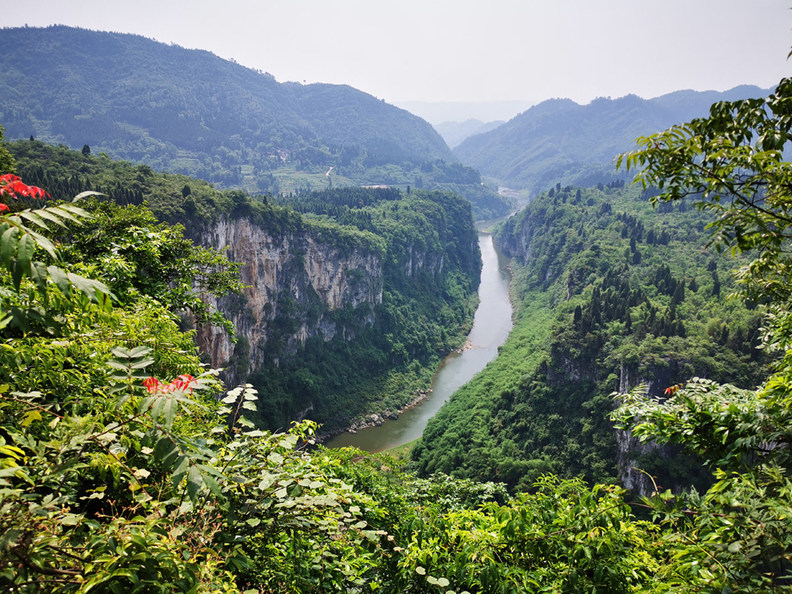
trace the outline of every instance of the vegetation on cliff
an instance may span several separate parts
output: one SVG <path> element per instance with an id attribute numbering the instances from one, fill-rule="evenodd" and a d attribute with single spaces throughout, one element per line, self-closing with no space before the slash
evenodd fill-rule
<path id="1" fill-rule="evenodd" d="M 295 354 L 283 358 L 277 365 L 268 365 L 250 374 L 249 381 L 283 407 L 281 413 L 268 420 L 271 425 L 285 422 L 307 402 L 313 403 L 312 418 L 324 421 L 328 427 L 341 427 L 365 412 L 393 413 L 414 399 L 418 390 L 429 388 L 432 371 L 442 357 L 462 344 L 471 324 L 476 305 L 480 260 L 476 235 L 468 203 L 457 196 L 436 192 L 413 192 L 405 194 L 398 191 L 347 188 L 294 196 L 282 201 L 299 210 L 335 224 L 373 234 L 384 242 L 382 303 L 373 309 L 374 324 L 366 326 L 347 318 L 360 314 L 343 309 L 330 316 L 342 327 L 348 327 L 356 335 L 353 341 L 339 335 L 327 342 L 320 337 L 311 338 Z"/>
<path id="2" fill-rule="evenodd" d="M 439 475 L 421 479 L 404 471 L 395 460 L 351 450 L 309 450 L 315 425 L 305 421 L 284 434 L 257 430 L 246 416 L 255 412 L 260 394 L 248 386 L 227 391 L 200 365 L 190 333 L 181 331 L 160 288 L 137 287 L 117 296 L 84 258 L 73 263 L 63 257 L 69 240 L 49 235 L 69 225 L 92 224 L 93 216 L 78 203 L 44 202 L 46 192 L 11 174 L 0 173 L 0 556 L 0 583 L 7 591 L 30 592 L 425 592 L 779 592 L 792 590 L 791 400 L 789 244 L 792 166 L 780 153 L 792 133 L 792 81 L 784 80 L 769 99 L 715 105 L 708 117 L 643 140 L 639 151 L 625 158 L 648 184 L 667 188 L 654 202 L 673 205 L 665 214 L 676 220 L 690 191 L 705 209 L 715 210 L 714 243 L 743 254 L 737 290 L 756 303 L 756 311 L 737 306 L 719 315 L 748 330 L 754 313 L 764 315 L 760 338 L 774 362 L 758 391 L 696 378 L 672 386 L 658 399 L 643 387 L 619 396 L 613 422 L 641 439 L 676 444 L 700 455 L 713 483 L 706 492 L 658 493 L 643 502 L 627 502 L 621 488 L 544 475 L 526 490 L 511 497 L 501 485 Z M 648 370 L 662 362 L 653 355 L 656 345 L 696 336 L 702 319 L 690 306 L 712 308 L 730 281 L 695 262 L 713 258 L 711 253 L 674 251 L 675 244 L 698 232 L 697 221 L 682 232 L 670 222 L 621 211 L 622 190 L 585 193 L 585 206 L 598 209 L 576 230 L 595 240 L 605 235 L 616 244 L 628 290 L 642 292 L 643 301 L 630 307 L 601 297 L 623 288 L 600 277 L 599 256 L 613 265 L 607 246 L 569 251 L 579 275 L 568 276 L 571 308 L 543 322 L 596 345 L 600 326 L 642 327 L 657 340 L 640 351 Z M 629 273 L 652 255 L 635 236 L 641 224 L 669 238 L 651 286 Z M 565 217 L 583 209 L 574 190 L 534 209 L 539 221 L 550 224 L 549 210 Z M 545 286 L 543 298 L 566 302 L 566 287 L 554 294 L 554 268 L 527 279 L 527 292 Z M 751 378 L 753 361 L 731 359 L 739 367 L 712 372 Z M 682 292 L 675 259 L 687 258 L 692 271 Z M 522 340 L 542 342 L 522 326 Z M 628 342 L 641 334 L 616 332 Z M 166 229 L 152 225 L 154 239 Z M 109 228 L 124 241 L 125 230 Z"/>
<path id="3" fill-rule="evenodd" d="M 514 258 L 515 274 L 513 288 L 517 310 L 515 328 L 496 361 L 452 398 L 429 424 L 420 445 L 413 452 L 423 474 L 439 471 L 486 480 L 498 480 L 525 490 L 545 472 L 597 482 L 617 480 L 617 438 L 608 417 L 612 409 L 611 392 L 646 382 L 652 395 L 660 395 L 665 388 L 697 375 L 747 388 L 757 386 L 767 372 L 760 337 L 761 314 L 752 304 L 726 298 L 734 287 L 731 271 L 735 263 L 713 249 L 707 249 L 709 216 L 683 202 L 653 208 L 642 190 L 616 183 L 609 187 L 582 189 L 560 186 L 535 198 L 523 211 L 508 220 L 495 236 L 505 253 Z M 691 479 L 667 461 L 649 466 L 644 459 L 641 467 L 660 476 L 659 483 L 672 488 Z"/>
<path id="4" fill-rule="evenodd" d="M 232 359 L 217 363 L 233 368 L 235 376 L 258 387 L 267 405 L 260 407 L 260 421 L 269 428 L 284 427 L 308 407 L 313 418 L 329 429 L 344 428 L 356 417 L 368 412 L 384 413 L 397 411 L 429 385 L 433 367 L 441 357 L 462 344 L 475 310 L 480 261 L 470 204 L 460 197 L 444 192 L 374 188 L 348 188 L 293 194 L 285 197 L 249 196 L 238 190 L 217 190 L 207 183 L 181 175 L 157 173 L 147 166 L 112 160 L 106 155 L 89 155 L 36 141 L 24 140 L 7 144 L 24 179 L 59 196 L 98 190 L 123 206 L 145 204 L 161 220 L 188 227 L 185 232 L 194 242 L 203 243 L 218 220 L 248 219 L 277 240 L 307 236 L 343 254 L 375 254 L 382 262 L 382 303 L 373 309 L 343 307 L 331 312 L 319 296 L 305 286 L 299 291 L 285 283 L 267 298 L 277 302 L 277 312 L 267 327 L 266 345 L 253 344 L 241 332 Z M 106 204 L 102 220 L 114 219 L 109 237 L 129 225 L 146 228 L 142 209 L 116 210 Z M 294 336 L 299 327 L 320 317 L 340 330 L 330 341 L 315 335 L 300 343 Z M 119 239 L 93 241 L 88 230 L 76 238 L 73 249 L 98 250 Z M 237 294 L 219 303 L 226 315 L 246 307 L 245 299 Z M 296 283 L 306 274 L 298 244 L 291 262 Z M 250 351 L 263 347 L 265 364 L 250 368 Z"/>

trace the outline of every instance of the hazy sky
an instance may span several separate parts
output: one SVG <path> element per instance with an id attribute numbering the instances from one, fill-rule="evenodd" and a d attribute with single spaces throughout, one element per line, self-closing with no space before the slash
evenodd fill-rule
<path id="1" fill-rule="evenodd" d="M 632 92 L 648 99 L 677 89 L 724 90 L 743 83 L 770 87 L 792 71 L 786 57 L 792 44 L 792 0 L 268 0 L 0 0 L 0 25 L 8 26 L 64 24 L 93 29 L 133 33 L 190 48 L 199 48 L 273 74 L 279 81 L 345 83 L 393 103 L 412 101 L 475 102 L 522 100 L 535 102 L 554 97 L 568 97 L 584 104 L 599 96 L 619 97 Z"/>

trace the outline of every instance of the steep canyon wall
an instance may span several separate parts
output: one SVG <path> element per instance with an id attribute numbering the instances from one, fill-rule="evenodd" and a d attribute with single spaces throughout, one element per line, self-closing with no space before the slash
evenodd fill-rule
<path id="1" fill-rule="evenodd" d="M 345 339 L 354 339 L 356 327 L 341 327 L 331 314 L 342 309 L 352 310 L 357 328 L 371 327 L 375 322 L 374 309 L 382 303 L 383 285 L 383 259 L 381 254 L 371 251 L 345 251 L 315 237 L 310 230 L 279 232 L 253 223 L 249 218 L 225 219 L 215 222 L 202 237 L 202 243 L 224 251 L 231 260 L 242 263 L 241 276 L 246 286 L 242 295 L 224 297 L 211 303 L 232 321 L 238 337 L 249 345 L 247 369 L 231 366 L 226 380 L 231 384 L 245 381 L 246 371 L 262 367 L 268 356 L 282 357 L 292 353 L 310 337 L 319 336 L 327 342 L 340 333 Z M 197 339 L 200 347 L 209 357 L 213 367 L 229 367 L 236 348 L 228 334 L 218 327 L 204 326 L 199 329 Z M 272 345 L 273 340 L 279 340 L 282 344 Z"/>

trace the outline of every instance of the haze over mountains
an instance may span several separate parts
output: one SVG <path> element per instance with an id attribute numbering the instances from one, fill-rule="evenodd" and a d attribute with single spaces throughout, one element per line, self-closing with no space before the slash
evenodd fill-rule
<path id="1" fill-rule="evenodd" d="M 241 187 L 250 191 L 280 193 L 299 189 L 323 189 L 333 185 L 391 185 L 456 190 L 495 215 L 506 210 L 494 192 L 482 188 L 477 172 L 461 167 L 439 134 L 424 120 L 365 93 L 344 85 L 279 83 L 272 76 L 240 66 L 205 51 L 189 50 L 133 35 L 90 31 L 60 26 L 0 30 L 0 117 L 9 139 L 34 137 L 40 140 L 108 152 L 111 156 L 148 164 L 154 168 L 196 176 L 226 187 Z"/>
<path id="2" fill-rule="evenodd" d="M 434 127 L 452 149 L 460 144 L 469 137 L 490 131 L 505 123 L 504 121 L 498 120 L 487 122 L 482 121 L 478 119 L 470 119 L 461 122 L 447 121 L 435 125 Z"/>
<path id="3" fill-rule="evenodd" d="M 613 157 L 634 147 L 636 138 L 658 132 L 678 123 L 706 115 L 711 104 L 718 101 L 765 96 L 769 91 L 753 86 L 743 85 L 725 92 L 710 91 L 700 92 L 688 90 L 679 91 L 648 100 L 632 95 L 616 99 L 600 98 L 582 106 L 569 99 L 552 99 L 538 104 L 491 131 L 471 136 L 454 149 L 454 153 L 465 164 L 476 168 L 484 175 L 508 187 L 536 192 L 558 183 L 588 185 L 612 181 L 616 176 L 626 174 L 614 170 Z"/>
<path id="4" fill-rule="evenodd" d="M 632 95 L 616 99 L 601 98 L 582 106 L 568 99 L 550 99 L 527 109 L 505 123 L 475 119 L 453 121 L 462 109 L 472 110 L 473 104 L 415 104 L 416 112 L 431 118 L 436 128 L 415 115 L 346 85 L 279 83 L 272 76 L 226 61 L 208 52 L 167 45 L 140 36 L 55 27 L 0 29 L 0 120 L 9 139 L 34 137 L 40 140 L 100 151 L 159 169 L 199 177 L 223 187 L 238 187 L 254 193 L 281 193 L 354 185 L 382 185 L 450 190 L 469 198 L 478 218 L 505 214 L 510 207 L 494 191 L 496 185 L 535 193 L 554 185 L 607 183 L 626 173 L 614 171 L 613 156 L 633 148 L 635 138 L 705 114 L 711 102 L 764 95 L 766 91 L 754 86 L 740 86 L 726 92 L 680 91 L 648 100 Z M 487 104 L 509 114 L 530 105 L 530 101 Z"/>

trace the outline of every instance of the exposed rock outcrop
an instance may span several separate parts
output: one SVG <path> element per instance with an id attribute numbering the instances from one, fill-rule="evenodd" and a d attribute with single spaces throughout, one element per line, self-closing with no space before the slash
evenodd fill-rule
<path id="1" fill-rule="evenodd" d="M 247 287 L 242 295 L 226 297 L 211 304 L 230 317 L 239 338 L 245 341 L 249 348 L 245 367 L 255 369 L 262 364 L 266 356 L 289 354 L 310 337 L 319 335 L 327 342 L 340 332 L 347 339 L 354 337 L 355 327 L 348 325 L 342 327 L 328 314 L 343 309 L 354 310 L 354 323 L 361 327 L 374 324 L 374 310 L 382 301 L 383 283 L 382 256 L 374 251 L 344 250 L 314 237 L 309 229 L 283 232 L 269 230 L 253 223 L 247 218 L 220 220 L 202 234 L 202 243 L 224 251 L 231 260 L 243 263 L 240 276 Z M 234 354 L 235 346 L 225 332 L 216 327 L 203 326 L 197 334 L 198 344 L 209 357 L 213 366 L 226 366 Z M 246 369 L 237 369 L 235 376 L 226 378 L 231 384 L 242 380 Z M 276 348 L 268 348 L 276 333 L 281 344 Z"/>

